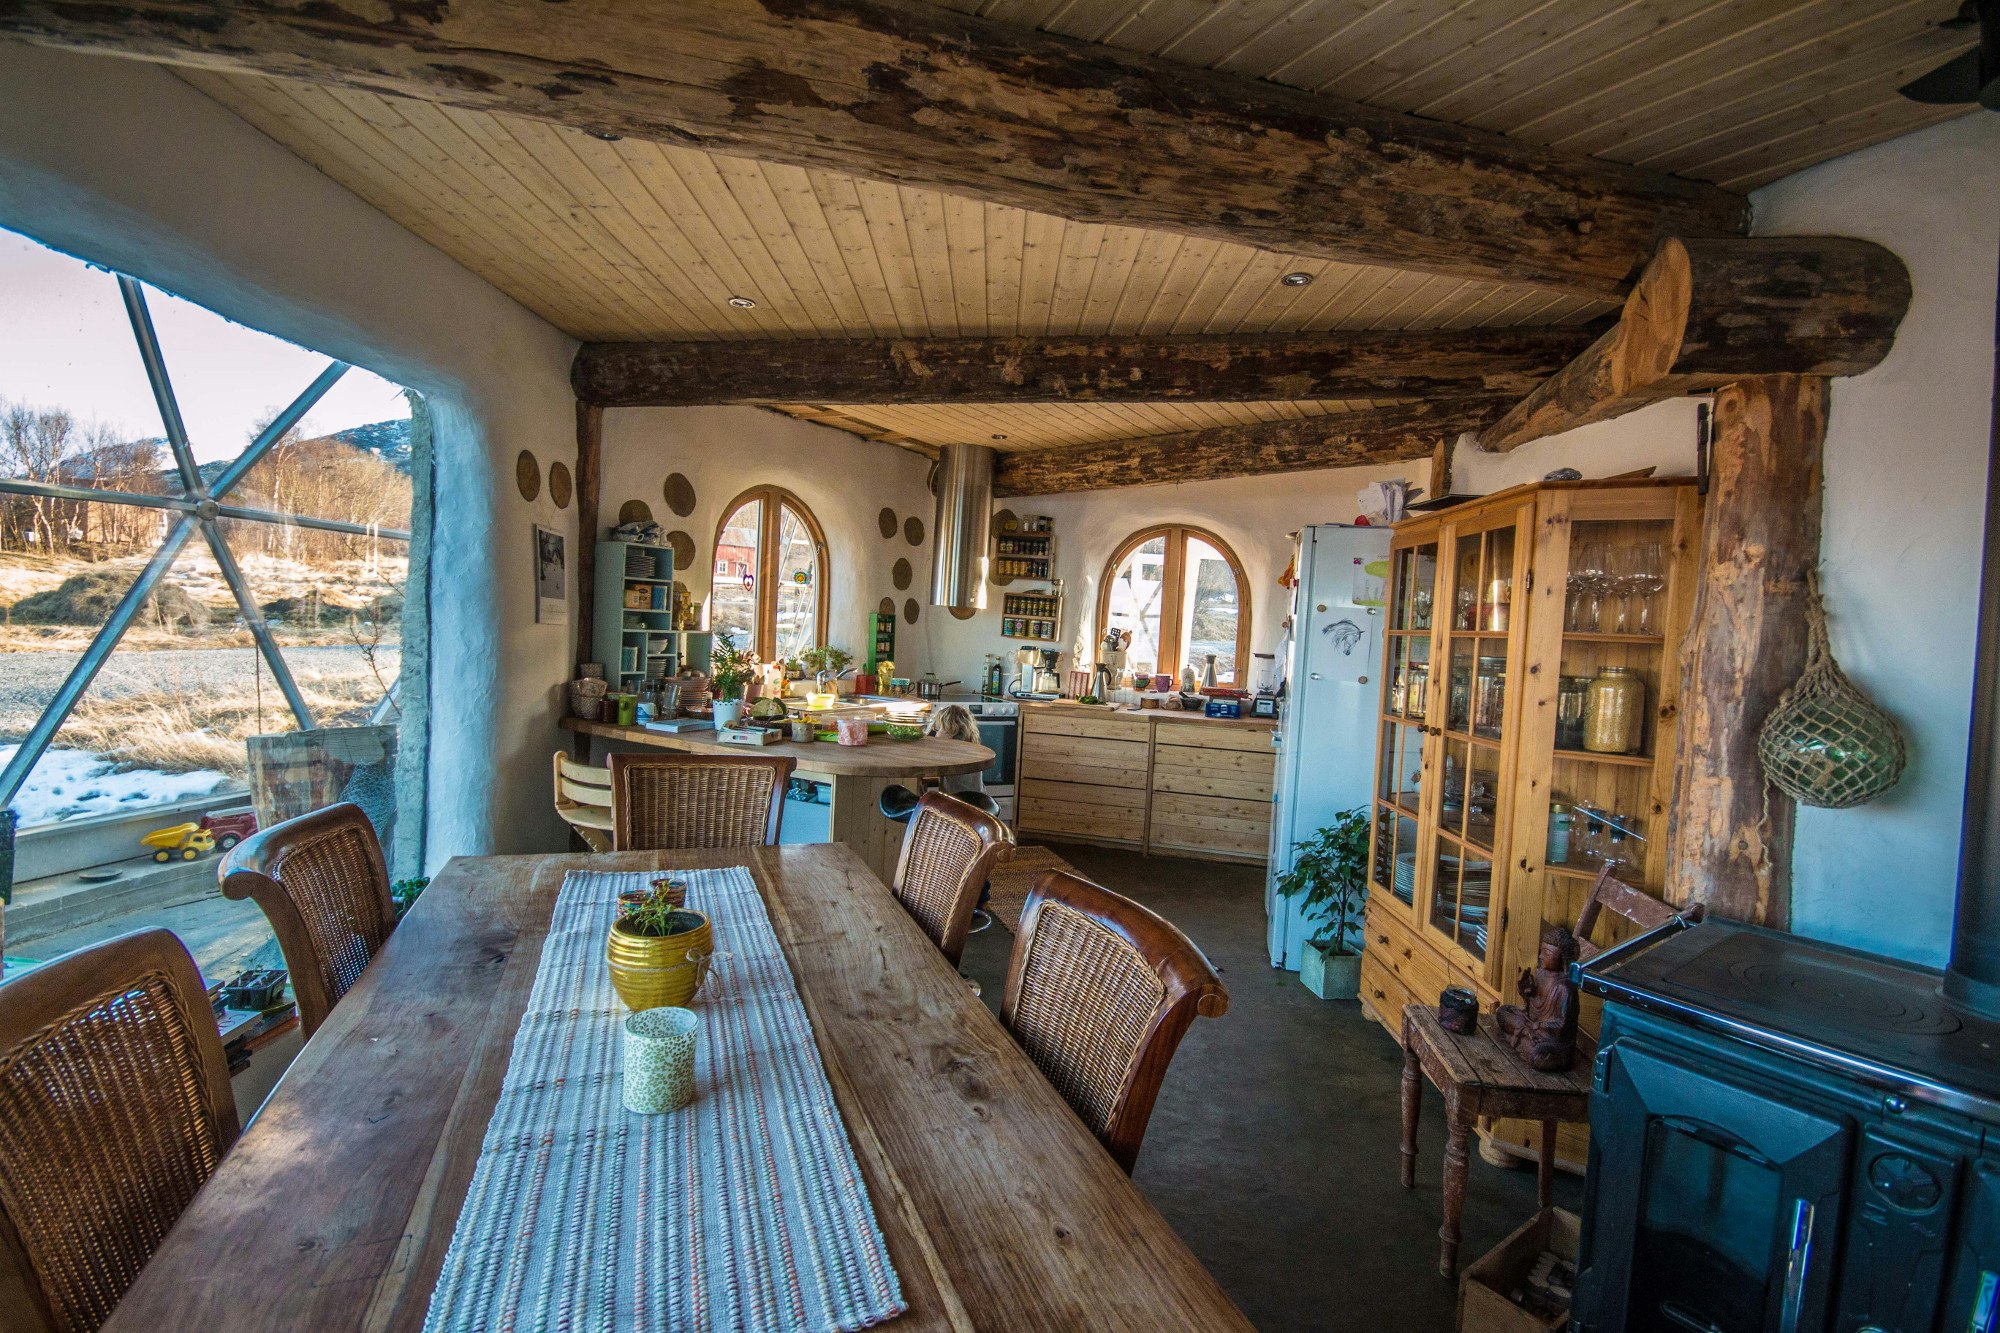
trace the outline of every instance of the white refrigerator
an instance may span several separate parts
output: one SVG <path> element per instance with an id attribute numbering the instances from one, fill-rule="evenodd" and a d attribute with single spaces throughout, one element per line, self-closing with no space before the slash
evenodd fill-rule
<path id="1" fill-rule="evenodd" d="M 1388 528 L 1328 524 L 1305 527 L 1298 536 L 1291 625 L 1284 648 L 1285 689 L 1274 739 L 1278 754 L 1266 899 L 1271 965 L 1298 971 L 1309 930 L 1296 901 L 1277 894 L 1277 879 L 1291 867 L 1294 846 L 1343 811 L 1369 804 L 1374 763 L 1390 535 Z"/>

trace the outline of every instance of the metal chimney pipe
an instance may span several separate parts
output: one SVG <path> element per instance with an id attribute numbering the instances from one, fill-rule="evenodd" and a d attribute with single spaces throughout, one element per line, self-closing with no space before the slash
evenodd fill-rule
<path id="1" fill-rule="evenodd" d="M 967 444 L 943 445 L 935 476 L 934 553 L 930 601 L 933 605 L 957 608 L 985 608 L 995 452 L 990 446 Z"/>
<path id="2" fill-rule="evenodd" d="M 1959 1008 L 2000 1022 L 2000 782 L 1995 781 L 2000 752 L 2000 645 L 2000 296 L 1996 294 L 1995 379 L 1982 563 L 1980 607 L 1974 666 L 1972 710 L 1953 941 L 1950 962 L 1941 987 L 1945 998 Z"/>

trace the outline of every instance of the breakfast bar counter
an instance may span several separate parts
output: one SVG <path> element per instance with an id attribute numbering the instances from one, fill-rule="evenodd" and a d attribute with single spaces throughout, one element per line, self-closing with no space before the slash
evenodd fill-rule
<path id="1" fill-rule="evenodd" d="M 829 840 L 851 846 L 885 883 L 894 877 L 904 829 L 881 816 L 877 808 L 881 791 L 895 783 L 920 791 L 922 779 L 982 772 L 994 763 L 994 751 L 976 743 L 926 737 L 907 741 L 873 738 L 863 746 L 845 746 L 831 742 L 781 742 L 759 747 L 720 742 L 712 731 L 673 733 L 571 717 L 560 722 L 566 730 L 601 741 L 600 750 L 637 746 L 692 753 L 785 756 L 796 760 L 796 776 L 828 783 L 831 795 Z"/>

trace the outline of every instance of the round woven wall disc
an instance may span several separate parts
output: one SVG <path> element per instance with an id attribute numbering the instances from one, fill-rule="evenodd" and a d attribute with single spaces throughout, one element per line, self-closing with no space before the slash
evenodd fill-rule
<path id="1" fill-rule="evenodd" d="M 550 497 L 559 509 L 567 509 L 572 497 L 572 480 L 569 468 L 558 460 L 550 465 L 548 475 L 548 488 Z"/>
<path id="2" fill-rule="evenodd" d="M 692 569 L 695 560 L 696 546 L 691 536 L 684 531 L 676 530 L 669 533 L 665 539 L 673 554 L 675 571 L 678 573 Z"/>
<path id="3" fill-rule="evenodd" d="M 524 501 L 533 502 L 538 498 L 541 488 L 541 471 L 539 463 L 534 454 L 527 450 L 522 450 L 517 457 L 516 472 L 517 487 Z"/>
<path id="4" fill-rule="evenodd" d="M 915 598 L 905 599 L 903 611 L 905 620 L 911 624 L 917 623 L 921 606 Z"/>
<path id="5" fill-rule="evenodd" d="M 920 547 L 924 540 L 925 528 L 922 520 L 915 516 L 911 516 L 905 519 L 903 530 L 908 544 L 914 547 Z"/>
<path id="6" fill-rule="evenodd" d="M 694 486 L 683 474 L 676 472 L 666 478 L 663 487 L 663 497 L 672 513 L 680 517 L 686 517 L 692 514 L 696 508 L 697 498 Z"/>
<path id="7" fill-rule="evenodd" d="M 634 499 L 624 503 L 619 510 L 619 524 L 653 521 L 653 513 L 646 501 Z"/>
<path id="8" fill-rule="evenodd" d="M 895 588 L 900 591 L 909 589 L 913 579 L 913 569 L 908 559 L 898 558 L 892 568 L 892 580 Z"/>
<path id="9" fill-rule="evenodd" d="M 886 539 L 892 539 L 896 536 L 899 526 L 899 520 L 894 510 L 885 506 L 878 514 L 878 525 L 882 536 Z"/>

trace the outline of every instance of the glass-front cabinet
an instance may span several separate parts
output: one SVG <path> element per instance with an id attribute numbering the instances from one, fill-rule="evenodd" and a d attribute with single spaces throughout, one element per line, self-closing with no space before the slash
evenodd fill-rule
<path id="1" fill-rule="evenodd" d="M 1433 1003 L 1444 984 L 1469 984 L 1482 993 L 1482 1008 L 1512 999 L 1512 978 L 1532 963 L 1544 924 L 1573 924 L 1593 876 L 1608 863 L 1626 881 L 1658 893 L 1663 885 L 1679 645 L 1691 608 L 1700 503 L 1692 481 L 1538 483 L 1399 524 L 1394 537 L 1374 793 L 1368 940 L 1362 998 L 1393 1033 L 1405 1003 Z"/>

